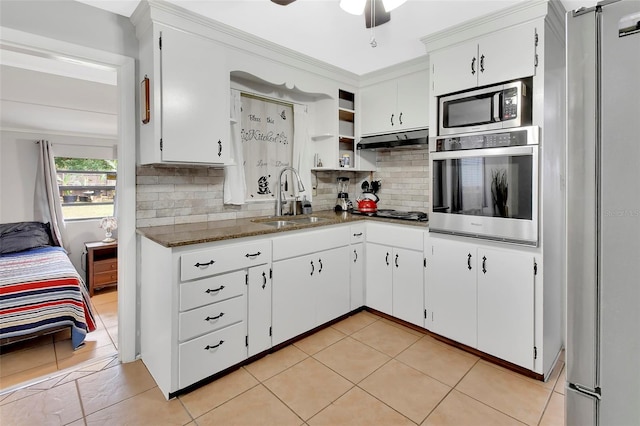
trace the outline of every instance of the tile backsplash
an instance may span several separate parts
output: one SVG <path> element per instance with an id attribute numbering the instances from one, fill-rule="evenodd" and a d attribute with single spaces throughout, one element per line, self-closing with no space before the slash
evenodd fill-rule
<path id="1" fill-rule="evenodd" d="M 146 165 L 137 167 L 137 183 L 136 187 L 137 207 L 137 227 L 157 226 L 273 215 L 275 202 L 265 202 L 253 203 L 237 206 L 223 204 L 223 192 L 224 172 L 222 168 L 195 166 L 180 166 Z M 321 171 L 312 173 L 312 185 L 315 189 L 312 208 L 316 211 L 334 209 L 337 192 L 336 180 L 338 176 L 345 176 L 350 178 L 349 196 L 354 202 L 361 193 L 361 185 L 364 180 L 380 180 L 381 184 L 379 208 L 428 211 L 429 201 L 428 168 L 428 149 L 397 149 L 395 150 L 378 150 L 377 155 L 377 171 L 373 173 L 365 172 L 357 172 L 347 169 L 339 171 Z"/>

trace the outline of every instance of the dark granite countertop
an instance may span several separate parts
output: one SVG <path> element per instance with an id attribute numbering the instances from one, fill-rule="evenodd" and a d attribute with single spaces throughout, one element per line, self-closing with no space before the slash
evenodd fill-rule
<path id="1" fill-rule="evenodd" d="M 363 221 L 375 221 L 420 227 L 428 230 L 428 222 L 422 222 L 352 215 L 346 212 L 322 211 L 309 215 L 287 216 L 277 218 L 269 217 L 260 217 L 192 223 L 186 224 L 159 226 L 138 228 L 137 233 L 165 247 L 178 247 L 188 245 L 278 233 L 311 228 Z M 279 228 L 269 223 L 278 220 L 288 221 L 297 219 L 302 221 L 310 217 L 316 217 L 321 219 L 317 222 L 304 222 L 287 225 Z"/>

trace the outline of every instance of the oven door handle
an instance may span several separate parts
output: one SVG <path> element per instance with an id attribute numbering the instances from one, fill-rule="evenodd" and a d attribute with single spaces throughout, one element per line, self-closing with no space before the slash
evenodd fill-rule
<path id="1" fill-rule="evenodd" d="M 465 150 L 456 151 L 432 152 L 430 156 L 432 160 L 438 160 L 457 159 L 473 157 L 489 157 L 512 156 L 518 156 L 531 155 L 537 152 L 538 146 L 536 145 L 527 145 L 525 146 L 519 146 L 496 148 L 485 148 Z"/>
<path id="2" fill-rule="evenodd" d="M 493 96 L 492 106 L 493 104 L 493 120 L 494 122 L 498 122 L 502 121 L 501 119 L 500 108 L 501 104 L 502 94 L 500 91 Z"/>

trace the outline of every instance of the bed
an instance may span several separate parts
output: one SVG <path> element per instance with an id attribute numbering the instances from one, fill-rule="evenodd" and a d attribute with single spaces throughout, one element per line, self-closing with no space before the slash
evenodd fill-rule
<path id="1" fill-rule="evenodd" d="M 0 343 L 4 344 L 49 333 L 66 328 L 70 328 L 72 345 L 75 350 L 83 345 L 87 333 L 93 331 L 96 327 L 88 293 L 83 280 L 76 270 L 63 248 L 54 244 L 47 224 L 36 222 L 22 222 L 10 224 L 0 224 Z"/>

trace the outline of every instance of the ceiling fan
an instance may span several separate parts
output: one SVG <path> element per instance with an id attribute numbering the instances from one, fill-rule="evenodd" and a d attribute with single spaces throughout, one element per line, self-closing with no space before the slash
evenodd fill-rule
<path id="1" fill-rule="evenodd" d="M 390 11 L 403 4 L 406 0 L 340 0 L 340 7 L 347 12 L 356 15 L 364 14 L 365 18 L 365 24 L 366 28 L 370 28 L 378 26 L 390 21 Z M 273 3 L 284 6 L 288 5 L 294 2 L 296 0 L 271 0 Z"/>

